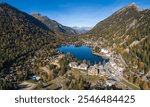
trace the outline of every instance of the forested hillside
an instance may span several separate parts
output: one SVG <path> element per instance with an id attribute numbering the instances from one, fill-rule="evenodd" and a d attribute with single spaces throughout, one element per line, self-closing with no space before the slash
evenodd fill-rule
<path id="1" fill-rule="evenodd" d="M 22 12 L 19 10 L 5 3 L 1 3 L 0 6 L 0 48 L 0 70 L 1 76 L 5 76 L 3 75 L 9 73 L 9 68 L 15 63 L 24 58 L 29 54 L 34 52 L 34 51 L 38 49 L 42 46 L 53 41 L 54 41 L 54 36 L 56 36 L 57 35 L 53 32 L 49 31 L 48 27 L 38 20 L 24 12 Z"/>
<path id="2" fill-rule="evenodd" d="M 139 8 L 136 4 L 132 4 L 128 6 L 123 8 L 111 15 L 111 16 L 100 22 L 89 32 L 85 35 L 85 37 L 91 40 L 95 41 L 102 47 L 108 47 L 115 50 L 122 55 L 125 60 L 131 67 L 135 65 L 139 67 L 137 69 L 133 69 L 133 71 L 140 71 L 145 70 L 143 71 L 148 72 L 150 69 L 150 23 L 150 10 L 148 9 L 144 9 L 146 10 Z"/>

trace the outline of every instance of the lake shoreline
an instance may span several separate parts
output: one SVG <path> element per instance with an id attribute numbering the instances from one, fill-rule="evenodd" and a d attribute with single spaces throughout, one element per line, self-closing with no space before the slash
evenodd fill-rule
<path id="1" fill-rule="evenodd" d="M 100 56 L 100 55 L 93 52 L 93 48 L 86 45 L 83 45 L 77 46 L 73 44 L 68 44 L 70 45 L 66 44 L 68 45 L 63 45 L 57 48 L 56 49 L 56 50 L 64 53 L 65 54 L 69 52 L 70 53 L 75 57 L 83 61 L 84 60 L 89 61 L 94 64 L 95 63 L 99 63 L 100 62 L 101 63 L 110 61 L 108 60 L 110 59 L 102 56 Z"/>

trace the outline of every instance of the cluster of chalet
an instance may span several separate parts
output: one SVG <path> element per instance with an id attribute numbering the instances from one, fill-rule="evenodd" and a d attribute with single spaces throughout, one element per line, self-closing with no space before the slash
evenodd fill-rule
<path id="1" fill-rule="evenodd" d="M 106 62 L 104 69 L 109 71 L 112 75 L 118 76 L 122 76 L 123 74 L 124 68 L 119 66 L 112 60 L 110 60 L 107 64 Z"/>
<path id="2" fill-rule="evenodd" d="M 100 75 L 101 76 L 106 74 L 106 73 L 104 69 L 103 65 L 95 64 L 94 66 L 90 66 L 84 63 L 78 64 L 80 63 L 75 62 L 71 62 L 70 64 L 69 62 L 69 66 L 72 68 L 80 69 L 83 70 L 87 70 L 88 71 L 88 75 L 96 75 L 96 76 Z"/>
<path id="3" fill-rule="evenodd" d="M 84 63 L 78 64 L 80 63 L 75 62 L 71 62 L 70 64 L 69 62 L 69 66 L 72 68 L 74 68 L 88 71 L 88 75 L 102 76 L 107 75 L 105 68 L 103 65 L 96 64 L 92 66 L 90 66 Z M 110 86 L 109 87 L 115 84 L 116 84 L 116 80 L 112 79 L 108 79 L 106 82 L 106 86 Z"/>

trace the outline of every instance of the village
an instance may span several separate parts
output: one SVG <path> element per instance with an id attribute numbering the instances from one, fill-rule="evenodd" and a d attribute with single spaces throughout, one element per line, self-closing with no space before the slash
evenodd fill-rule
<path id="1" fill-rule="evenodd" d="M 90 64 L 85 61 L 69 61 L 68 65 L 64 65 L 70 67 L 66 72 L 66 74 L 75 72 L 76 74 L 76 71 L 79 71 L 79 75 L 92 77 L 99 78 L 103 77 L 107 77 L 106 81 L 105 79 L 105 84 L 102 84 L 106 87 L 108 86 L 110 87 L 114 85 L 116 85 L 124 89 L 133 89 L 121 81 L 124 79 L 124 81 L 129 82 L 123 77 L 124 75 L 123 73 L 125 69 L 125 64 L 122 60 L 120 56 L 116 54 L 113 53 L 115 52 L 110 52 L 110 50 L 107 50 L 103 48 L 102 50 L 101 48 L 101 53 L 99 54 L 103 54 L 107 55 L 107 59 L 109 55 L 109 59 L 108 62 L 102 63 L 100 63 Z M 60 76 L 54 78 L 54 74 L 56 70 L 59 72 L 61 68 L 60 62 L 66 55 L 57 51 L 55 55 L 53 55 L 50 57 L 45 57 L 43 60 L 44 65 L 40 65 L 40 67 L 38 63 L 38 68 L 35 74 L 30 76 L 28 79 L 32 81 L 25 81 L 23 82 L 19 85 L 20 89 L 36 89 L 37 87 L 37 83 L 39 84 L 46 89 L 64 89 L 63 85 L 65 80 L 65 79 L 64 75 Z M 36 60 L 38 60 L 38 59 L 35 55 L 34 59 L 30 60 L 30 66 L 34 67 L 36 64 Z M 97 80 L 96 81 L 96 82 L 91 84 L 95 84 L 93 86 L 97 84 L 97 82 L 102 83 L 101 81 Z M 51 85 L 49 84 L 53 84 L 55 88 L 51 88 Z M 49 67 L 51 66 L 55 66 L 53 68 Z M 134 84 L 128 83 L 132 85 Z M 134 86 L 137 88 L 139 87 Z M 25 86 L 27 87 L 24 87 Z"/>
<path id="2" fill-rule="evenodd" d="M 124 75 L 122 73 L 124 69 L 120 67 L 118 67 L 114 61 L 110 61 L 108 62 L 104 65 L 99 64 L 89 65 L 85 63 L 78 64 L 77 62 L 73 62 L 69 63 L 69 66 L 72 68 L 79 69 L 87 71 L 88 75 L 92 75 L 101 76 L 107 75 L 107 72 L 105 72 L 109 69 L 111 69 L 111 73 L 114 75 L 119 76 L 120 75 Z M 111 67 L 108 67 L 109 66 Z"/>
<path id="3" fill-rule="evenodd" d="M 110 59 L 108 61 L 103 63 L 103 62 L 93 64 L 89 63 L 86 61 L 82 61 L 66 59 L 66 54 L 63 53 L 54 49 L 52 49 L 50 53 L 48 51 L 47 55 L 43 55 L 43 53 L 42 51 L 37 52 L 37 55 L 36 55 L 31 59 L 26 62 L 27 65 L 31 67 L 30 72 L 34 72 L 33 73 L 27 76 L 27 80 L 25 80 L 21 83 L 18 85 L 19 89 L 65 89 L 63 86 L 65 78 L 66 78 L 64 74 L 72 73 L 78 71 L 80 75 L 87 77 L 85 76 L 87 76 L 94 79 L 95 78 L 99 78 L 106 77 L 105 81 L 103 85 L 104 87 L 108 86 L 110 87 L 114 85 L 121 87 L 121 89 L 140 89 L 139 87 L 134 84 L 130 82 L 125 78 L 129 73 L 126 73 L 126 68 L 128 67 L 127 65 L 121 56 L 121 55 L 116 53 L 115 51 L 108 48 L 103 48 L 97 47 L 97 42 L 92 43 L 94 42 L 86 41 L 84 39 L 84 45 L 85 45 L 92 48 L 92 52 L 94 55 L 101 56 L 105 58 Z M 22 66 L 20 64 L 17 69 L 21 69 L 17 72 L 18 74 L 16 75 L 24 75 L 24 71 Z M 60 72 L 63 66 L 67 66 L 67 70 L 65 67 L 65 73 L 62 74 L 64 75 L 60 75 Z M 68 62 L 63 64 L 65 65 L 60 65 L 60 61 L 64 59 Z M 149 75 L 142 78 L 146 80 L 144 81 L 149 81 L 147 77 L 149 77 Z M 102 83 L 97 79 L 93 86 L 97 84 L 97 82 Z M 43 57 L 38 57 L 40 53 Z M 51 88 L 51 83 L 54 87 L 55 88 Z M 13 72 L 14 68 L 12 68 Z"/>
<path id="4" fill-rule="evenodd" d="M 109 75 L 110 76 L 119 82 L 120 84 L 121 85 L 126 87 L 126 89 L 140 89 L 140 87 L 139 87 L 134 84 L 130 82 L 125 78 L 127 76 L 128 78 L 129 74 L 131 74 L 134 72 L 128 71 L 125 70 L 129 67 L 128 66 L 120 54 L 119 54 L 110 48 L 108 47 L 101 47 L 101 42 L 95 41 L 95 42 L 88 40 L 84 39 L 80 40 L 82 41 L 84 45 L 92 47 L 93 51 L 93 54 L 104 57 L 109 59 L 109 63 L 108 61 L 104 66 L 104 69 Z M 144 76 L 143 79 L 145 79 L 147 82 L 149 78 L 148 77 L 150 76 Z"/>
<path id="5" fill-rule="evenodd" d="M 100 64 L 89 65 L 85 62 L 84 61 L 80 63 L 73 61 L 75 62 L 71 62 L 66 66 L 68 66 L 72 69 L 67 72 L 76 72 L 77 70 L 81 73 L 79 74 L 85 76 L 89 76 L 94 77 L 94 76 L 98 77 L 102 77 L 104 76 L 108 77 L 108 79 L 105 84 L 107 86 L 111 86 L 116 84 L 118 82 L 115 79 L 110 76 L 107 69 L 109 69 L 111 68 L 111 74 L 114 75 L 119 76 L 117 75 L 122 75 L 122 72 L 123 68 L 118 67 L 112 60 L 104 64 L 98 63 Z M 53 71 L 55 70 L 51 69 L 47 64 L 44 66 L 38 67 L 38 73 L 37 73 L 34 75 L 29 76 L 29 80 L 31 81 L 25 81 L 23 82 L 19 85 L 20 89 L 34 89 L 38 86 L 35 85 L 38 83 L 42 84 L 42 87 L 45 87 L 47 89 L 51 89 L 50 86 L 51 83 L 55 83 L 55 85 L 57 85 L 55 89 L 60 89 L 64 86 L 60 85 L 61 81 L 63 81 L 62 77 L 64 76 L 58 76 L 60 77 L 53 78 Z M 55 66 L 55 67 L 59 69 L 60 68 L 60 64 L 59 62 L 62 58 L 66 57 L 64 56 L 66 55 L 58 52 L 58 54 L 45 59 L 45 61 L 50 63 L 50 64 Z M 31 60 L 30 65 L 35 66 L 35 60 L 37 59 L 35 56 L 35 58 Z M 119 72 L 115 72 L 116 69 Z M 48 80 L 50 82 L 45 82 Z M 46 77 L 43 77 L 43 75 L 46 76 Z M 110 65 L 111 67 L 109 67 Z M 45 78 L 47 77 L 47 79 Z M 109 66 L 108 65 L 109 63 Z"/>
<path id="6" fill-rule="evenodd" d="M 99 64 L 89 65 L 85 63 L 82 63 L 80 64 L 76 62 L 73 62 L 69 63 L 69 66 L 72 68 L 80 70 L 86 72 L 87 75 L 102 77 L 103 76 L 107 76 L 108 78 L 108 80 L 106 82 L 106 87 L 107 85 L 110 86 L 115 85 L 117 82 L 116 77 L 122 77 L 123 75 L 123 71 L 124 69 L 120 67 L 117 66 L 115 62 L 111 60 L 112 61 L 110 61 L 103 65 L 104 64 Z"/>
<path id="7" fill-rule="evenodd" d="M 105 81 L 103 84 L 103 86 L 107 87 L 108 86 L 110 87 L 116 85 L 120 87 L 122 88 L 120 89 L 141 89 L 124 78 L 125 73 L 124 72 L 127 66 L 125 62 L 120 55 L 116 54 L 115 52 L 110 50 L 111 49 L 102 48 L 99 53 L 96 53 L 93 49 L 93 54 L 95 54 L 99 56 L 103 56 L 109 58 L 108 62 L 102 63 L 103 62 L 92 64 L 85 62 L 87 61 L 69 60 L 67 58 L 65 65 L 68 68 L 64 71 L 66 72 L 62 75 L 60 75 L 60 72 L 62 68 L 62 64 L 61 66 L 60 63 L 61 60 L 66 58 L 66 54 L 64 54 L 60 52 L 55 50 L 54 55 L 45 55 L 48 57 L 43 57 L 35 56 L 31 59 L 26 62 L 28 65 L 29 66 L 31 67 L 30 72 L 34 72 L 26 77 L 26 78 L 28 78 L 18 85 L 19 88 L 17 88 L 23 90 L 34 89 L 65 89 L 64 86 L 63 86 L 66 80 L 66 73 L 68 76 L 68 73 L 75 73 L 76 75 L 76 71 L 81 75 L 84 77 L 89 77 L 94 79 L 94 78 L 98 78 L 100 79 L 95 79 L 95 81 L 96 82 L 92 83 L 93 86 L 97 84 L 102 84 L 100 77 L 101 78 L 106 77 Z M 17 69 L 21 69 L 17 72 L 18 74 L 16 75 L 25 75 L 24 72 L 23 68 L 20 64 Z M 144 79 L 148 81 L 149 78 L 146 78 L 149 76 L 145 76 Z M 39 56 L 40 53 L 43 54 L 42 52 L 37 52 Z M 15 68 L 12 68 L 12 72 L 14 69 Z M 15 77 L 17 76 L 12 76 Z M 39 61 L 40 59 L 40 63 Z"/>
<path id="8" fill-rule="evenodd" d="M 2 39 L 1 37 L 2 46 L 1 44 L 0 75 L 0 89 L 33 90 L 93 90 L 110 89 L 114 90 L 119 89 L 140 90 L 138 89 L 145 90 L 150 89 L 150 71 L 149 48 L 150 42 L 148 37 L 149 33 L 148 25 L 145 21 L 149 21 L 147 15 L 148 9 L 141 9 L 134 3 L 125 7 L 117 11 L 109 17 L 98 22 L 98 18 L 91 27 L 79 27 L 68 24 L 70 27 L 57 22 L 57 18 L 53 20 L 47 16 L 43 16 L 42 13 L 37 13 L 29 14 L 30 12 L 26 10 L 21 10 L 16 8 L 17 6 L 5 3 L 1 3 L 0 11 L 2 11 L 2 19 L 1 26 Z M 84 9 L 76 9 L 80 11 Z M 76 25 L 80 23 L 72 23 Z M 7 20 L 8 23 L 3 23 Z M 90 22 L 91 25 L 94 22 Z M 75 18 L 71 18 L 71 20 Z M 142 14 L 135 14 L 140 13 Z"/>

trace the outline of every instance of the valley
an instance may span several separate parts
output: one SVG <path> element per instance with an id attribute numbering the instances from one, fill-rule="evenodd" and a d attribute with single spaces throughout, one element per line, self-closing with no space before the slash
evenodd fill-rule
<path id="1" fill-rule="evenodd" d="M 51 19 L 46 16 L 43 16 L 39 13 L 29 14 L 21 11 L 6 3 L 0 3 L 0 51 L 0 89 L 5 90 L 143 90 L 150 90 L 150 19 L 150 9 L 141 9 L 134 3 L 119 10 L 107 18 L 100 22 L 93 28 L 88 28 L 80 29 L 76 27 L 68 27 L 61 24 L 56 21 Z"/>

